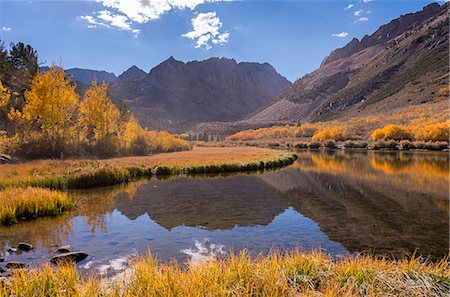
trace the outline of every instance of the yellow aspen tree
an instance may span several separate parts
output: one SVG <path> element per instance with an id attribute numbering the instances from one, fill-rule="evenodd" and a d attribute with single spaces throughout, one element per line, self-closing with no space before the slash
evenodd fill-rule
<path id="1" fill-rule="evenodd" d="M 76 119 L 76 112 L 79 105 L 79 97 L 75 91 L 75 86 L 70 80 L 66 79 L 64 69 L 54 66 L 44 73 L 38 73 L 34 78 L 32 82 L 31 89 L 25 93 L 26 102 L 24 108 L 24 112 L 27 118 L 37 122 L 44 137 L 50 141 L 51 149 L 55 152 L 57 145 L 65 142 L 71 138 L 74 123 Z"/>
<path id="2" fill-rule="evenodd" d="M 108 95 L 108 86 L 104 81 L 100 86 L 95 80 L 92 85 L 86 91 L 84 98 L 80 106 L 80 124 L 85 132 L 86 138 L 93 138 L 98 143 L 107 140 L 108 136 L 118 133 L 120 113 L 118 108 L 113 104 Z M 93 137 L 89 137 L 89 132 L 92 131 Z"/>

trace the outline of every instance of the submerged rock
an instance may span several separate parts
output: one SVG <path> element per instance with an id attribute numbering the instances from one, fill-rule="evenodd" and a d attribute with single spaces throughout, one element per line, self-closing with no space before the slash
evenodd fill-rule
<path id="1" fill-rule="evenodd" d="M 81 261 L 87 258 L 88 254 L 83 252 L 67 252 L 69 253 L 64 253 L 59 255 L 53 256 L 51 260 L 52 263 L 57 264 L 61 262 L 74 262 L 76 263 Z"/>
<path id="2" fill-rule="evenodd" d="M 29 251 L 33 249 L 33 245 L 30 244 L 25 242 L 19 242 L 18 245 L 18 249 L 22 251 Z"/>
<path id="3" fill-rule="evenodd" d="M 19 269 L 26 268 L 27 266 L 27 264 L 23 262 L 13 261 L 12 262 L 8 262 L 5 266 L 6 268 L 11 269 Z"/>
<path id="4" fill-rule="evenodd" d="M 58 247 L 57 251 L 61 253 L 67 253 L 72 251 L 72 247 L 69 245 L 65 245 Z"/>

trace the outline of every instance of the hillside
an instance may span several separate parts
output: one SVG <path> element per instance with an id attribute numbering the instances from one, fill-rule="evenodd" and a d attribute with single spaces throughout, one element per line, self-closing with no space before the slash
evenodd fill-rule
<path id="1" fill-rule="evenodd" d="M 364 37 L 360 43 L 356 38 L 343 48 L 335 50 L 324 60 L 319 68 L 298 80 L 274 98 L 271 104 L 244 120 L 228 124 L 216 123 L 205 123 L 197 126 L 194 132 L 229 134 L 242 129 L 261 127 L 275 124 L 304 122 L 327 121 L 336 119 L 343 120 L 355 117 L 389 113 L 409 106 L 429 103 L 444 99 L 435 95 L 436 91 L 448 83 L 449 29 L 448 3 L 443 6 L 434 3 L 425 7 L 419 12 L 405 15 L 382 26 L 372 35 Z"/>
<path id="2" fill-rule="evenodd" d="M 271 98 L 290 85 L 289 81 L 277 73 L 275 69 L 267 63 L 237 63 L 234 59 L 218 58 L 213 58 L 203 61 L 181 62 L 171 57 L 154 68 L 146 75 L 134 68 L 133 75 L 130 79 L 121 79 L 110 87 L 110 96 L 117 102 L 122 100 L 129 106 L 140 123 L 150 128 L 181 132 L 185 131 L 197 123 L 209 121 L 233 121 L 241 119 L 269 102 Z"/>

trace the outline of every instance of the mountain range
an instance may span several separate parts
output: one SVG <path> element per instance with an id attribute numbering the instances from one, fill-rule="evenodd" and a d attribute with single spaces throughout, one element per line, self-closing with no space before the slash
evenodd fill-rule
<path id="1" fill-rule="evenodd" d="M 354 38 L 345 46 L 331 52 L 322 62 L 319 68 L 297 80 L 292 84 L 267 63 L 237 63 L 234 59 L 222 58 L 212 58 L 202 61 L 181 62 L 171 57 L 147 72 L 133 66 L 118 76 L 108 72 L 74 68 L 65 71 L 79 82 L 79 91 L 83 91 L 94 79 L 110 83 L 109 93 L 113 101 L 126 103 L 141 124 L 151 129 L 163 129 L 178 133 L 182 132 L 227 135 L 243 129 L 263 127 L 279 124 L 333 120 L 343 120 L 353 117 L 387 113 L 409 106 L 423 104 L 437 100 L 435 94 L 439 88 L 447 85 L 449 75 L 448 68 L 449 46 L 449 4 L 431 3 L 420 11 L 403 15 L 382 26 L 370 35 L 366 35 L 360 40 Z"/>
<path id="2" fill-rule="evenodd" d="M 197 133 L 218 134 L 227 135 L 243 129 L 255 128 L 281 124 L 335 120 L 343 120 L 353 117 L 373 115 L 387 113 L 410 106 L 424 104 L 438 100 L 435 94 L 438 89 L 447 86 L 449 77 L 448 67 L 449 47 L 449 2 L 443 5 L 433 3 L 425 7 L 421 11 L 404 15 L 381 27 L 371 35 L 364 36 L 361 41 L 354 39 L 342 48 L 335 50 L 323 60 L 319 68 L 299 79 L 276 96 L 271 102 L 243 120 L 230 123 L 211 122 L 198 125 L 190 132 Z"/>

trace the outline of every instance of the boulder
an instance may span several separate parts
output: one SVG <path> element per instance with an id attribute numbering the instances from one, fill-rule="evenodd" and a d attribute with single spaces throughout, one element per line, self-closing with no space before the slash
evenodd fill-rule
<path id="1" fill-rule="evenodd" d="M 24 242 L 19 242 L 18 245 L 18 249 L 22 251 L 29 251 L 33 249 L 33 246 L 31 244 Z"/>
<path id="2" fill-rule="evenodd" d="M 19 250 L 17 248 L 11 247 L 10 248 L 9 247 L 7 251 L 11 253 L 15 253 Z"/>
<path id="3" fill-rule="evenodd" d="M 9 262 L 5 265 L 6 268 L 11 269 L 19 269 L 26 268 L 27 266 L 27 264 L 23 262 L 13 261 Z"/>
<path id="4" fill-rule="evenodd" d="M 74 262 L 76 263 L 81 261 L 85 259 L 88 255 L 88 254 L 84 252 L 79 251 L 77 252 L 69 252 L 53 256 L 51 260 L 51 261 L 53 264 L 57 264 L 63 262 Z"/>
<path id="5" fill-rule="evenodd" d="M 69 245 L 65 245 L 58 247 L 57 251 L 61 253 L 68 253 L 72 251 L 72 247 Z"/>

